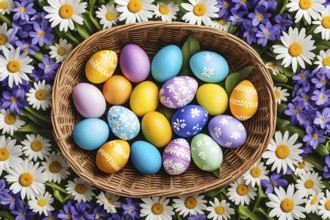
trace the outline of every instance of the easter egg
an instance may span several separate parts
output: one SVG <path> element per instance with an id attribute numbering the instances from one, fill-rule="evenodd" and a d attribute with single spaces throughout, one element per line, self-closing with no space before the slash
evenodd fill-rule
<path id="1" fill-rule="evenodd" d="M 232 92 L 230 96 L 229 103 L 230 110 L 233 115 L 233 116 L 242 121 L 244 121 L 250 118 L 256 113 L 258 106 L 258 95 L 256 90 L 253 84 L 248 80 L 244 80 L 237 85 Z"/>
<path id="2" fill-rule="evenodd" d="M 106 143 L 99 148 L 96 155 L 96 164 L 98 168 L 102 171 L 106 173 L 115 173 L 119 171 L 125 166 L 128 161 L 130 153 L 130 148 L 129 143 L 123 140 L 113 140 Z"/>
<path id="3" fill-rule="evenodd" d="M 169 143 L 172 137 L 172 131 L 171 126 L 166 117 L 160 113 L 155 111 L 152 111 L 147 113 L 143 116 L 141 124 L 142 130 L 142 132 L 147 141 L 157 147 L 163 147 Z"/>
<path id="4" fill-rule="evenodd" d="M 97 84 L 105 82 L 109 77 L 111 77 L 115 70 L 118 62 L 118 58 L 116 53 L 114 51 L 110 50 L 101 50 L 90 57 L 85 67 L 85 73 L 88 80 L 93 83 Z"/>
<path id="5" fill-rule="evenodd" d="M 138 134 L 140 130 L 140 125 L 139 121 L 137 117 L 133 112 L 126 108 L 122 106 L 112 106 L 109 110 L 107 114 L 107 117 L 108 123 L 113 134 L 117 137 L 123 140 L 130 140 L 136 137 Z"/>
<path id="6" fill-rule="evenodd" d="M 154 57 L 151 64 L 151 72 L 154 79 L 159 82 L 164 82 L 177 75 L 180 71 L 182 66 L 183 60 L 183 58 L 181 50 L 178 46 L 174 45 L 168 45 L 159 50 Z"/>
<path id="7" fill-rule="evenodd" d="M 223 160 L 223 155 L 222 150 L 220 147 L 212 138 L 205 134 L 201 133 L 202 134 L 198 134 L 192 138 L 191 145 L 191 155 L 193 160 L 196 165 L 196 166 L 205 171 L 209 171 L 210 172 L 214 171 L 219 168 Z"/>
<path id="8" fill-rule="evenodd" d="M 150 175 L 156 174 L 161 169 L 162 161 L 161 155 L 157 148 L 151 144 L 145 141 L 135 141 L 131 146 L 131 153 L 130 158 L 133 165 L 137 170 L 143 174 Z"/>
<path id="9" fill-rule="evenodd" d="M 133 44 L 128 44 L 123 47 L 123 48 L 120 54 L 120 65 L 122 72 L 126 78 L 130 80 L 131 82 L 135 82 L 136 83 L 144 81 L 148 76 L 150 71 L 150 62 L 149 58 L 146 53 L 142 48 L 137 45 Z"/>
<path id="10" fill-rule="evenodd" d="M 189 144 L 185 139 L 181 138 L 179 138 L 172 140 L 165 148 L 162 156 L 163 166 L 165 171 L 170 175 L 177 175 L 181 174 L 187 170 L 190 164 L 191 158 L 190 152 L 190 148 Z"/>
<path id="11" fill-rule="evenodd" d="M 189 64 L 194 75 L 201 80 L 207 82 L 216 83 L 221 81 L 225 79 L 227 76 L 229 72 L 229 66 L 227 62 L 220 54 L 210 51 L 200 51 L 192 56 L 189 62 Z"/>
<path id="12" fill-rule="evenodd" d="M 144 81 L 136 86 L 133 90 L 130 97 L 130 107 L 133 112 L 138 116 L 142 116 L 147 113 L 147 112 L 156 110 L 158 105 L 158 88 L 156 84 L 150 81 Z"/>
<path id="13" fill-rule="evenodd" d="M 119 75 L 115 75 L 111 77 L 104 83 L 103 90 L 103 95 L 105 99 L 109 104 L 114 105 L 121 105 L 128 101 L 132 91 L 132 86 L 129 80 L 128 80 L 123 76 Z"/>
<path id="14" fill-rule="evenodd" d="M 98 88 L 91 84 L 87 83 L 78 83 L 73 89 L 72 96 L 74 105 L 77 110 L 83 117 L 88 118 L 97 118 L 101 117 L 104 113 L 106 109 L 106 103 L 104 98 L 101 92 Z"/>
<path id="15" fill-rule="evenodd" d="M 206 124 L 208 120 L 208 114 L 206 110 L 200 106 L 198 105 L 188 105 L 184 107 L 183 107 L 175 112 L 173 116 L 171 121 L 171 125 L 173 132 L 177 135 L 181 137 L 189 137 L 193 136 L 198 133 L 203 129 Z"/>
<path id="16" fill-rule="evenodd" d="M 94 150 L 102 146 L 107 140 L 109 136 L 110 130 L 109 132 L 109 127 L 106 122 L 100 119 L 96 118 L 89 118 L 87 119 L 82 120 L 77 124 L 76 124 L 73 130 L 73 139 L 76 144 L 81 148 L 85 150 Z"/>
<path id="17" fill-rule="evenodd" d="M 213 118 L 209 121 L 208 128 L 210 134 L 213 139 L 221 146 L 227 148 L 237 148 L 243 145 L 247 139 L 247 135 L 246 130 L 244 126 L 240 121 L 233 117 L 229 115 L 218 115 Z"/>
<path id="18" fill-rule="evenodd" d="M 197 81 L 193 78 L 188 76 L 179 76 L 171 79 L 165 82 L 161 88 L 159 94 L 159 99 L 162 104 L 166 107 L 171 108 L 173 109 L 178 108 L 185 106 L 191 102 L 194 98 L 198 85 Z"/>
<path id="19" fill-rule="evenodd" d="M 196 98 L 199 105 L 206 109 L 209 115 L 217 115 L 221 114 L 225 112 L 228 106 L 228 97 L 226 91 L 220 86 L 216 84 L 207 83 L 199 87 L 196 94 Z"/>

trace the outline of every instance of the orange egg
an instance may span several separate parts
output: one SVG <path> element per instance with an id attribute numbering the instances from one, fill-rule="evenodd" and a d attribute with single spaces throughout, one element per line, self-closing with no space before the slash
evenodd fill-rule
<path id="1" fill-rule="evenodd" d="M 256 113 L 258 106 L 258 95 L 256 90 L 253 84 L 248 80 L 243 80 L 245 81 L 240 82 L 234 89 L 230 96 L 229 104 L 231 113 L 233 114 L 233 116 L 242 121 L 244 121 L 250 118 Z"/>
<path id="2" fill-rule="evenodd" d="M 128 101 L 132 91 L 132 86 L 129 80 L 124 77 L 124 76 L 119 75 L 115 75 L 111 77 L 105 82 L 105 83 L 103 87 L 103 95 L 107 102 L 112 105 L 121 105 Z"/>

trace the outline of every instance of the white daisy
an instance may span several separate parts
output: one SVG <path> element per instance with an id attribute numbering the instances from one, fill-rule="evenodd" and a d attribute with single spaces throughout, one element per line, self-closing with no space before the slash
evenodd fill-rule
<path id="1" fill-rule="evenodd" d="M 318 215 L 319 210 L 318 212 L 318 207 L 320 203 L 320 199 L 324 197 L 324 193 L 323 192 L 319 192 L 318 194 L 310 196 L 306 203 L 305 209 L 306 211 L 306 213 L 317 213 Z"/>
<path id="2" fill-rule="evenodd" d="M 114 0 L 117 5 L 116 10 L 120 13 L 119 20 L 120 21 L 126 20 L 126 24 L 130 23 L 134 23 L 144 21 L 148 21 L 148 19 L 152 18 L 153 14 L 153 12 L 156 8 L 156 6 L 152 4 L 154 0 Z"/>
<path id="3" fill-rule="evenodd" d="M 297 166 L 294 171 L 294 174 L 299 177 L 303 176 L 302 175 L 307 173 L 308 172 L 313 171 L 313 167 L 315 167 L 310 163 L 304 160 L 300 160 L 302 161 L 298 162 Z"/>
<path id="4" fill-rule="evenodd" d="M 263 179 L 267 179 L 268 181 L 269 177 L 267 175 L 269 172 L 264 165 L 264 163 L 259 160 L 244 174 L 243 175 L 243 179 L 245 180 L 245 184 L 247 185 L 251 184 L 252 188 L 253 187 L 257 184 L 258 185 L 260 185 L 260 181 Z"/>
<path id="5" fill-rule="evenodd" d="M 95 195 L 93 191 L 94 189 L 94 187 L 89 184 L 82 179 L 80 178 L 76 178 L 72 181 L 68 181 L 68 183 L 66 186 L 66 190 L 69 194 L 73 195 L 74 200 L 78 201 L 79 202 L 86 202 L 91 200 L 94 195 Z"/>
<path id="6" fill-rule="evenodd" d="M 15 131 L 22 127 L 25 123 L 24 121 L 20 119 L 18 115 L 14 115 L 14 114 L 9 112 L 9 110 L 0 109 L 0 130 L 2 130 L 2 134 L 6 134 L 7 133 L 11 135 L 13 135 Z"/>
<path id="7" fill-rule="evenodd" d="M 11 168 L 22 162 L 22 158 L 20 157 L 22 154 L 22 150 L 21 145 L 16 145 L 16 140 L 9 137 L 6 138 L 5 136 L 0 136 L 0 176 L 1 176 L 3 171 L 8 171 L 10 167 Z"/>
<path id="8" fill-rule="evenodd" d="M 8 29 L 7 25 L 6 23 L 2 23 L 4 24 L 0 25 L 0 49 L 1 51 L 4 47 L 11 48 L 11 44 L 9 42 L 10 37 L 10 33 L 11 33 L 13 29 Z M 0 3 L 1 5 L 1 1 Z"/>
<path id="9" fill-rule="evenodd" d="M 326 8 L 322 10 L 321 15 L 318 19 L 312 23 L 317 25 L 319 26 L 314 30 L 314 33 L 321 33 L 321 35 L 322 39 L 327 41 L 330 40 L 330 6 L 327 6 Z"/>
<path id="10" fill-rule="evenodd" d="M 306 32 L 305 28 L 301 28 L 300 33 L 297 28 L 293 29 L 290 26 L 288 33 L 282 32 L 281 41 L 283 45 L 273 45 L 274 53 L 278 54 L 276 57 L 277 60 L 283 59 L 282 64 L 285 68 L 292 64 L 293 73 L 296 72 L 298 63 L 302 68 L 305 68 L 305 62 L 311 65 L 311 61 L 316 55 L 311 51 L 315 49 L 314 42 L 311 35 L 306 36 Z"/>
<path id="11" fill-rule="evenodd" d="M 7 13 L 8 14 L 10 14 L 10 12 L 14 7 L 14 5 L 13 0 L 0 0 L 0 14 L 4 14 L 3 15 Z"/>
<path id="12" fill-rule="evenodd" d="M 67 178 L 69 174 L 68 168 L 69 170 L 69 166 L 68 164 L 60 153 L 58 153 L 52 152 L 50 155 L 45 157 L 45 160 L 47 161 L 42 162 L 42 166 L 45 170 L 46 175 L 47 173 L 48 179 L 48 180 L 56 183 L 60 183 L 61 181 L 62 180 Z"/>
<path id="13" fill-rule="evenodd" d="M 102 5 L 96 13 L 96 18 L 97 16 L 100 20 L 100 24 L 103 25 L 103 29 L 111 28 L 114 25 L 116 25 L 118 18 L 118 13 L 113 5 L 105 4 L 107 5 Z"/>
<path id="14" fill-rule="evenodd" d="M 18 85 L 22 83 L 22 79 L 28 81 L 29 79 L 27 75 L 25 74 L 30 74 L 34 68 L 32 65 L 29 65 L 32 60 L 27 54 L 27 52 L 20 53 L 20 48 L 16 48 L 16 49 L 12 47 L 10 50 L 5 47 L 2 47 L 2 49 L 3 55 L 0 55 L 0 81 L 5 80 L 3 79 L 8 79 L 8 86 L 12 88 L 13 84 Z"/>
<path id="15" fill-rule="evenodd" d="M 23 142 L 21 142 L 23 146 L 23 150 L 25 154 L 28 158 L 29 160 L 33 160 L 36 161 L 37 159 L 38 158 L 42 160 L 44 159 L 44 157 L 49 155 L 51 149 L 50 140 L 49 140 L 38 134 L 37 136 L 33 134 L 29 135 L 26 135 L 27 140 L 26 138 Z"/>
<path id="16" fill-rule="evenodd" d="M 270 69 L 272 71 L 273 75 L 276 75 L 280 73 L 283 73 L 283 69 L 278 65 L 274 62 L 268 62 L 264 65 L 268 68 L 266 69 Z"/>
<path id="17" fill-rule="evenodd" d="M 60 31 L 68 31 L 68 29 L 74 30 L 74 22 L 79 23 L 77 24 L 83 25 L 83 19 L 81 14 L 86 12 L 87 3 L 85 2 L 80 3 L 80 0 L 49 0 L 46 2 L 48 2 L 50 6 L 47 6 L 43 7 L 46 12 L 48 12 L 48 13 L 45 18 L 50 20 L 49 21 L 51 22 L 51 26 L 52 28 L 58 26 L 56 25 L 60 25 L 59 28 Z"/>
<path id="18" fill-rule="evenodd" d="M 34 85 L 34 88 L 31 88 L 27 94 L 27 100 L 32 107 L 37 110 L 41 109 L 40 108 L 45 111 L 47 108 L 51 107 L 51 96 L 52 88 L 50 84 L 46 84 L 46 82 L 44 79 L 43 81 L 39 81 L 37 84 L 35 81 Z"/>
<path id="19" fill-rule="evenodd" d="M 47 180 L 47 175 L 43 172 L 43 168 L 39 167 L 39 162 L 34 163 L 25 159 L 22 163 L 18 163 L 14 166 L 8 170 L 8 175 L 5 176 L 7 183 L 11 184 L 10 189 L 15 194 L 19 192 L 21 193 L 21 198 L 24 199 L 27 197 L 27 199 L 32 199 L 39 194 L 43 194 L 45 190 L 45 186 L 44 184 Z"/>
<path id="20" fill-rule="evenodd" d="M 182 3 L 181 6 L 187 11 L 188 11 L 182 18 L 185 22 L 189 22 L 189 24 L 196 24 L 201 25 L 202 23 L 206 26 L 211 26 L 212 22 L 211 18 L 218 18 L 218 14 L 216 13 L 220 10 L 217 6 L 217 1 L 215 0 L 189 0 L 190 4 L 188 3 Z"/>
<path id="21" fill-rule="evenodd" d="M 310 195 L 314 195 L 320 192 L 325 187 L 322 183 L 322 177 L 317 174 L 319 173 L 313 172 L 309 172 L 307 173 L 302 175 L 297 181 L 296 185 L 295 185 L 298 192 L 299 192 L 306 197 L 307 197 Z"/>
<path id="22" fill-rule="evenodd" d="M 42 194 L 37 195 L 36 198 L 32 199 L 33 200 L 28 201 L 29 208 L 34 212 L 39 214 L 40 216 L 42 213 L 46 216 L 48 216 L 48 212 L 52 211 L 54 210 L 54 206 L 53 208 L 52 204 L 54 201 L 54 197 L 53 199 L 52 195 L 47 192 L 44 195 Z"/>
<path id="23" fill-rule="evenodd" d="M 275 194 L 268 194 L 268 198 L 271 200 L 265 204 L 272 209 L 269 214 L 270 217 L 275 217 L 275 216 L 282 220 L 289 219 L 296 219 L 305 218 L 305 215 L 302 213 L 306 211 L 305 210 L 303 206 L 302 208 L 302 204 L 306 202 L 306 199 L 303 199 L 303 195 L 298 192 L 294 192 L 294 185 L 292 184 L 287 187 L 287 193 L 281 186 L 279 189 L 275 187 Z"/>
<path id="24" fill-rule="evenodd" d="M 245 184 L 243 179 L 241 176 L 240 178 L 235 181 L 235 182 L 230 184 L 228 190 L 228 194 L 227 192 L 228 199 L 235 203 L 235 205 L 249 205 L 251 201 L 252 200 L 256 197 L 257 193 L 256 192 L 256 188 L 252 187 L 250 184 L 248 185 Z"/>
<path id="25" fill-rule="evenodd" d="M 68 55 L 71 51 L 72 49 L 72 45 L 68 43 L 66 39 L 63 39 L 61 38 L 58 44 L 56 42 L 54 46 L 50 46 L 50 57 L 56 59 L 56 62 L 62 62 Z"/>
<path id="26" fill-rule="evenodd" d="M 326 68 L 330 69 L 330 49 L 329 49 L 325 51 L 323 50 L 321 50 L 319 55 L 317 55 L 317 61 L 314 62 L 315 65 L 318 65 L 318 68 L 325 66 Z"/>
<path id="27" fill-rule="evenodd" d="M 271 169 L 272 171 L 276 170 L 279 174 L 282 170 L 285 175 L 289 166 L 292 171 L 294 171 L 296 166 L 303 158 L 299 155 L 304 151 L 299 148 L 303 145 L 301 143 L 295 144 L 298 138 L 298 134 L 294 134 L 293 136 L 289 137 L 289 132 L 285 131 L 283 138 L 281 131 L 277 131 L 274 136 L 275 136 L 275 140 L 272 138 L 268 146 L 267 150 L 263 153 L 262 157 L 267 159 L 266 164 L 267 165 L 273 164 Z"/>
<path id="28" fill-rule="evenodd" d="M 119 198 L 119 196 L 114 195 L 107 192 L 101 192 L 97 197 L 96 195 L 97 201 L 97 203 L 102 206 L 103 206 L 105 210 L 109 213 L 115 213 L 117 212 L 116 208 L 122 207 L 120 202 L 118 202 Z"/>
<path id="29" fill-rule="evenodd" d="M 173 199 L 173 203 L 172 205 L 176 212 L 178 212 L 179 215 L 183 215 L 183 217 L 185 217 L 189 214 L 190 215 L 204 214 L 203 210 L 207 209 L 206 208 L 206 205 L 205 205 L 207 201 L 204 199 L 204 195 L 192 195 L 190 196 L 182 196 L 177 199 Z"/>
<path id="30" fill-rule="evenodd" d="M 318 209 L 318 215 L 319 215 L 323 218 L 321 219 L 326 219 L 330 218 L 330 193 L 328 189 L 326 191 L 326 196 L 324 196 L 320 199 Z"/>
<path id="31" fill-rule="evenodd" d="M 154 11 L 155 16 L 156 18 L 161 17 L 161 20 L 165 22 L 171 22 L 171 21 L 176 19 L 176 15 L 179 10 L 179 8 L 176 4 L 168 2 L 159 2 L 158 4 L 157 2 L 156 8 Z"/>
<path id="32" fill-rule="evenodd" d="M 142 217 L 146 217 L 146 220 L 155 220 L 168 219 L 172 219 L 172 216 L 175 214 L 173 210 L 173 207 L 169 205 L 170 200 L 165 197 L 150 197 L 148 198 L 141 198 L 142 202 L 140 205 L 141 206 L 140 215 Z"/>
<path id="33" fill-rule="evenodd" d="M 229 206 L 231 205 L 224 200 L 223 199 L 220 203 L 219 200 L 216 198 L 214 198 L 214 202 L 210 201 L 210 205 L 212 206 L 206 208 L 206 210 L 210 212 L 207 216 L 208 219 L 219 220 L 224 220 L 231 219 L 230 216 L 231 214 L 232 216 L 235 212 L 235 210 Z"/>
<path id="34" fill-rule="evenodd" d="M 218 29 L 222 31 L 228 32 L 229 26 L 230 26 L 230 22 L 225 21 L 227 20 L 221 19 L 217 21 L 212 21 L 211 27 Z"/>
<path id="35" fill-rule="evenodd" d="M 275 97 L 277 101 L 278 104 L 281 104 L 282 101 L 287 101 L 287 97 L 291 95 L 287 92 L 289 90 L 285 89 L 281 89 L 283 88 L 279 86 L 278 87 L 274 86 L 274 91 Z"/>
<path id="36" fill-rule="evenodd" d="M 289 12 L 292 12 L 297 11 L 296 15 L 295 16 L 295 23 L 297 23 L 301 20 L 302 16 L 306 20 L 308 24 L 311 24 L 311 19 L 315 20 L 320 17 L 320 14 L 318 14 L 324 10 L 324 6 L 322 4 L 326 1 L 324 0 L 290 0 L 290 4 L 289 2 L 286 7 L 289 8 Z"/>

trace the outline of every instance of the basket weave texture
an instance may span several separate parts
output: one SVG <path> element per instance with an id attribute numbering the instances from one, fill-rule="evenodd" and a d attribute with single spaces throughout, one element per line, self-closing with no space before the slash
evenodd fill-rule
<path id="1" fill-rule="evenodd" d="M 91 184 L 101 189 L 118 195 L 132 197 L 161 196 L 178 196 L 204 192 L 233 182 L 251 167 L 266 149 L 275 129 L 276 115 L 276 103 L 273 91 L 273 82 L 267 70 L 259 56 L 252 48 L 243 41 L 233 35 L 211 28 L 180 23 L 146 22 L 119 26 L 98 32 L 87 39 L 77 46 L 64 61 L 59 69 L 54 83 L 52 99 L 52 118 L 54 137 L 63 155 L 74 171 L 81 177 Z M 75 85 L 86 80 L 84 72 L 85 65 L 90 57 L 99 50 L 110 49 L 114 51 L 119 55 L 122 48 L 129 43 L 137 44 L 145 50 L 151 60 L 155 53 L 165 46 L 171 44 L 177 44 L 180 48 L 191 33 L 197 38 L 201 46 L 201 50 L 211 50 L 224 56 L 229 64 L 231 71 L 237 71 L 251 64 L 254 68 L 248 79 L 253 83 L 257 91 L 259 99 L 259 106 L 257 112 L 250 120 L 243 122 L 248 134 L 246 142 L 242 147 L 235 149 L 223 149 L 224 160 L 221 166 L 221 178 L 217 178 L 214 174 L 202 171 L 192 163 L 184 174 L 177 176 L 169 176 L 163 171 L 151 176 L 139 174 L 129 162 L 118 174 L 105 174 L 98 169 L 95 162 L 96 152 L 90 152 L 82 150 L 75 145 L 72 138 L 72 131 L 74 127 L 82 118 L 74 107 L 71 94 Z"/>

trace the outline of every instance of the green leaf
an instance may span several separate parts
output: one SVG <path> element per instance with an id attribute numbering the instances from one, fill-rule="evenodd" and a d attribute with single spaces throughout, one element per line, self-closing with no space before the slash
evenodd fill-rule
<path id="1" fill-rule="evenodd" d="M 292 69 L 286 68 L 282 68 L 284 74 L 288 77 L 292 77 L 294 75 L 293 71 L 290 70 Z"/>
<path id="2" fill-rule="evenodd" d="M 320 220 L 321 219 L 319 215 L 312 213 L 310 213 L 306 215 L 306 219 L 311 220 Z"/>
<path id="3" fill-rule="evenodd" d="M 232 91 L 235 87 L 239 83 L 247 78 L 251 72 L 253 68 L 252 66 L 248 66 L 242 69 L 237 72 L 232 73 L 228 75 L 225 81 L 225 88 L 226 90 L 228 95 L 230 95 Z"/>
<path id="4" fill-rule="evenodd" d="M 36 52 L 34 55 L 35 58 L 40 62 L 44 61 L 43 60 L 43 54 L 40 52 Z"/>
<path id="5" fill-rule="evenodd" d="M 192 55 L 199 51 L 200 49 L 200 45 L 196 37 L 192 34 L 190 34 L 190 35 L 188 38 L 185 42 L 182 48 L 183 62 L 183 64 L 179 75 L 189 75 L 191 72 L 189 65 L 189 61 Z"/>
<path id="6" fill-rule="evenodd" d="M 297 127 L 290 124 L 291 125 L 288 125 L 282 128 L 283 131 L 288 131 L 293 134 L 297 133 L 301 139 L 302 138 L 305 136 L 305 132 L 301 129 Z"/>
<path id="7" fill-rule="evenodd" d="M 14 220 L 14 219 L 13 215 L 8 212 L 10 211 L 0 211 L 0 217 L 3 217 L 4 219 L 13 220 Z"/>
<path id="8" fill-rule="evenodd" d="M 264 193 L 261 187 L 262 186 L 257 184 L 258 191 L 256 200 L 253 207 L 253 211 L 259 206 L 260 200 L 267 197 Z"/>
<path id="9" fill-rule="evenodd" d="M 224 189 L 223 187 L 219 187 L 221 188 L 217 188 L 207 192 L 205 194 L 210 197 L 213 198 L 220 194 Z"/>
<path id="10" fill-rule="evenodd" d="M 284 112 L 287 108 L 288 106 L 285 104 L 278 104 L 277 107 L 277 112 L 280 113 Z"/>
<path id="11" fill-rule="evenodd" d="M 238 212 L 241 217 L 246 217 L 252 220 L 262 220 L 261 218 L 254 213 L 248 209 L 248 207 L 240 205 L 238 208 Z"/>
<path id="12" fill-rule="evenodd" d="M 321 163 L 320 159 L 315 157 L 311 155 L 309 155 L 303 159 L 306 160 L 306 161 L 312 163 L 310 164 L 314 165 L 315 168 L 320 171 L 323 171 L 323 165 Z"/>
<path id="13" fill-rule="evenodd" d="M 67 202 L 68 200 L 72 198 L 72 195 L 67 195 L 67 196 L 63 198 L 63 204 Z"/>
<path id="14" fill-rule="evenodd" d="M 12 26 L 10 19 L 7 19 L 9 18 L 5 16 L 0 13 L 0 21 L 4 22 L 5 23 L 10 27 Z"/>
<path id="15" fill-rule="evenodd" d="M 62 204 L 64 204 L 64 198 L 63 197 L 58 190 L 55 190 L 53 194 L 55 199 L 56 199 Z"/>
<path id="16" fill-rule="evenodd" d="M 216 169 L 216 170 L 212 172 L 217 178 L 221 178 L 221 169 L 220 168 Z"/>
<path id="17" fill-rule="evenodd" d="M 322 181 L 322 184 L 327 188 L 325 189 L 330 189 L 330 183 L 327 181 Z"/>
<path id="18" fill-rule="evenodd" d="M 290 125 L 290 121 L 279 118 L 277 118 L 276 125 L 277 128 L 282 128 L 288 125 Z"/>
<path id="19" fill-rule="evenodd" d="M 30 132 L 35 133 L 39 128 L 38 129 L 37 125 L 33 124 L 28 124 L 24 126 L 17 130 L 19 132 Z"/>
<path id="20" fill-rule="evenodd" d="M 280 83 L 287 83 L 288 79 L 288 77 L 283 74 L 280 73 L 275 75 L 272 74 L 272 77 L 275 82 Z"/>
<path id="21" fill-rule="evenodd" d="M 51 122 L 51 118 L 49 113 L 45 114 L 43 113 L 45 112 L 40 112 L 35 110 L 29 106 L 26 106 L 23 110 L 23 111 L 26 110 L 32 114 L 45 122 L 50 124 Z"/>
<path id="22" fill-rule="evenodd" d="M 228 29 L 228 33 L 235 34 L 237 31 L 238 27 L 231 24 L 230 24 Z"/>
<path id="23" fill-rule="evenodd" d="M 28 113 L 24 111 L 22 111 L 21 115 L 28 118 L 29 119 L 34 123 L 39 126 L 42 127 L 46 127 L 44 126 L 50 127 L 50 124 L 47 124 L 43 121 L 39 119 L 39 118 L 32 114 Z"/>
<path id="24" fill-rule="evenodd" d="M 99 22 L 94 18 L 92 14 L 88 13 L 90 14 L 88 14 L 89 18 L 98 31 L 102 30 L 102 28 Z"/>
<path id="25" fill-rule="evenodd" d="M 325 156 L 329 154 L 329 152 L 326 146 L 322 144 L 319 144 L 317 148 L 317 152 L 322 156 Z"/>
<path id="26" fill-rule="evenodd" d="M 54 191 L 59 191 L 63 193 L 68 194 L 66 190 L 62 187 L 52 182 L 46 182 L 45 185 L 52 188 Z"/>
<path id="27" fill-rule="evenodd" d="M 262 219 L 272 220 L 276 220 L 274 218 L 269 216 L 262 208 L 256 208 L 255 211 L 256 214 L 262 215 Z"/>
<path id="28" fill-rule="evenodd" d="M 78 25 L 77 24 L 76 29 L 79 34 L 83 39 L 87 39 L 90 35 L 89 34 L 82 26 Z"/>

